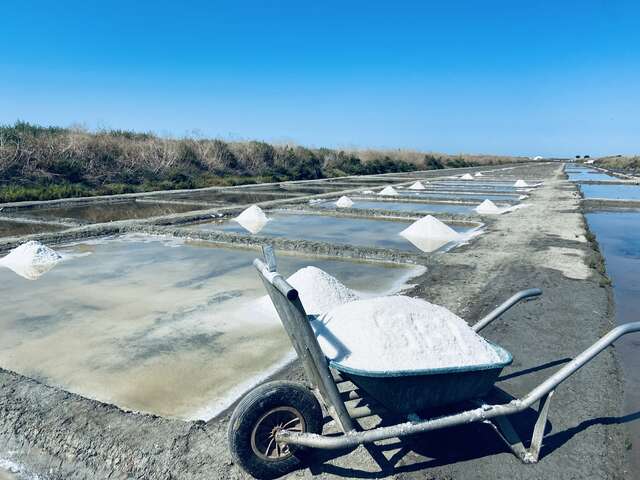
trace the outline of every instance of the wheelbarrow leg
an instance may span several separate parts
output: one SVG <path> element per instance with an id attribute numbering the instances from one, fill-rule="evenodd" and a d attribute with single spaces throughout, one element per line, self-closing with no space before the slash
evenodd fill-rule
<path id="1" fill-rule="evenodd" d="M 540 400 L 538 418 L 535 425 L 530 447 L 527 457 L 524 460 L 525 463 L 535 463 L 538 461 L 547 420 L 549 407 L 551 398 L 554 394 L 554 390 L 551 390 L 548 394 L 543 396 Z"/>
<path id="2" fill-rule="evenodd" d="M 529 448 L 526 448 L 507 416 L 499 416 L 484 422 L 489 424 L 510 449 L 523 463 L 530 464 L 538 461 L 547 420 L 550 400 L 554 392 L 553 390 L 541 398 L 539 403 L 538 416 L 533 431 Z"/>

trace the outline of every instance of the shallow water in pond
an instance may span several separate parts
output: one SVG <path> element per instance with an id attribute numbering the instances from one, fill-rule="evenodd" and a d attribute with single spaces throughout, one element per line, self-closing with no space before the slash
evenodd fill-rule
<path id="1" fill-rule="evenodd" d="M 439 213 L 462 214 L 473 214 L 476 205 L 448 203 L 420 203 L 408 202 L 380 201 L 351 199 L 354 203 L 351 208 L 358 209 L 386 210 L 402 212 Z M 336 209 L 335 200 L 325 202 L 317 203 L 316 206 L 329 209 Z"/>
<path id="2" fill-rule="evenodd" d="M 586 184 L 580 184 L 580 188 L 585 198 L 599 198 L 617 200 L 640 200 L 640 185 L 622 185 Z"/>
<path id="3" fill-rule="evenodd" d="M 605 260 L 607 273 L 612 280 L 617 324 L 623 324 L 640 320 L 640 210 L 635 211 L 603 212 L 587 213 L 586 218 L 591 230 L 596 236 Z M 640 413 L 640 333 L 634 333 L 622 338 L 615 343 L 616 352 L 621 361 L 625 382 L 625 415 Z M 628 424 L 632 440 L 632 458 L 635 472 L 640 472 L 640 423 L 636 420 Z"/>
<path id="4" fill-rule="evenodd" d="M 336 185 L 324 182 L 323 183 L 303 184 L 291 184 L 273 185 L 259 186 L 236 190 L 240 192 L 250 193 L 255 192 L 280 193 L 288 194 L 287 193 L 312 195 L 313 194 L 325 193 L 334 191 L 344 190 L 355 187 L 344 186 L 340 184 Z"/>
<path id="5" fill-rule="evenodd" d="M 507 184 L 497 183 L 482 183 L 474 181 L 461 182 L 453 181 L 452 182 L 446 181 L 439 181 L 424 185 L 429 189 L 435 188 L 438 189 L 470 191 L 481 191 L 513 193 L 515 194 L 518 191 L 512 182 Z"/>
<path id="6" fill-rule="evenodd" d="M 283 188 L 282 187 L 281 191 L 287 193 L 310 195 L 324 194 L 338 191 L 348 190 L 353 189 L 358 187 L 354 186 L 334 185 L 323 185 L 321 186 L 303 186 L 294 186 Z"/>
<path id="7" fill-rule="evenodd" d="M 205 209 L 209 207 L 195 205 L 142 202 L 132 200 L 123 202 L 98 202 L 89 204 L 44 208 L 35 208 L 9 212 L 13 215 L 23 215 L 36 218 L 51 219 L 70 219 L 83 222 L 98 223 L 130 219 L 139 219 Z"/>
<path id="8" fill-rule="evenodd" d="M 307 214 L 285 213 L 276 211 L 266 213 L 271 220 L 257 234 L 261 236 L 286 238 L 300 240 L 321 241 L 336 244 L 343 244 L 367 247 L 391 248 L 413 252 L 420 252 L 419 248 L 398 234 L 414 222 L 410 220 L 403 221 L 363 218 L 357 218 Z M 237 221 L 231 220 L 196 224 L 194 228 L 234 233 L 249 234 Z M 449 225 L 455 230 L 461 232 L 466 232 L 470 230 L 468 226 Z M 450 246 L 447 242 L 442 248 Z"/>
<path id="9" fill-rule="evenodd" d="M 565 169 L 569 180 L 577 182 L 581 181 L 596 180 L 619 180 L 618 178 L 612 175 L 607 174 L 597 170 L 588 168 L 577 168 L 573 169 Z"/>
<path id="10" fill-rule="evenodd" d="M 518 201 L 520 194 L 508 195 L 510 194 L 498 194 L 489 192 L 485 193 L 466 193 L 462 191 L 454 193 L 448 193 L 426 192 L 422 193 L 418 192 L 403 190 L 398 190 L 400 196 L 413 196 L 417 198 L 431 198 L 436 199 L 459 200 L 467 201 L 472 200 L 476 200 L 480 202 L 486 199 L 494 201 L 502 201 L 511 202 Z"/>
<path id="11" fill-rule="evenodd" d="M 373 177 L 365 178 L 355 177 L 357 178 L 337 178 L 327 179 L 326 183 L 360 184 L 365 185 L 371 184 L 374 185 L 387 185 L 395 183 L 399 183 L 394 179 L 386 179 L 383 177 L 377 178 Z M 407 181 L 403 179 L 402 181 Z"/>
<path id="12" fill-rule="evenodd" d="M 69 227 L 46 224 L 34 223 L 28 222 L 30 223 L 17 222 L 8 220 L 0 219 L 0 237 L 18 236 L 34 234 L 38 233 L 59 231 Z"/>
<path id="13" fill-rule="evenodd" d="M 283 199 L 303 195 L 302 193 L 284 192 L 261 191 L 257 189 L 254 191 L 246 189 L 235 189 L 221 191 L 217 190 L 207 191 L 199 191 L 169 194 L 163 194 L 155 195 L 149 198 L 156 198 L 168 201 L 175 200 L 205 202 L 219 205 L 223 204 L 232 205 L 244 205 Z"/>
<path id="14" fill-rule="evenodd" d="M 252 380 L 283 360 L 290 351 L 290 345 L 278 320 L 257 306 L 254 301 L 266 293 L 252 264 L 257 251 L 213 247 L 205 243 L 190 243 L 138 235 L 74 245 L 59 249 L 63 253 L 87 254 L 66 260 L 36 281 L 28 281 L 5 269 L 0 269 L 0 277 L 4 298 L 12 298 L 0 307 L 0 366 L 92 398 L 130 409 L 183 418 L 208 418 Z M 330 273 L 351 288 L 371 294 L 382 294 L 394 289 L 420 271 L 414 268 L 286 255 L 279 255 L 279 269 L 286 276 L 307 265 L 314 265 Z"/>

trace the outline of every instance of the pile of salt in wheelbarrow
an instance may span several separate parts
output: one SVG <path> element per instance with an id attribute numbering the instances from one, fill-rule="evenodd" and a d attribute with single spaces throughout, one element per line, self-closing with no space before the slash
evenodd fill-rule
<path id="1" fill-rule="evenodd" d="M 253 389 L 240 401 L 231 418 L 228 433 L 230 450 L 234 461 L 256 478 L 275 478 L 303 466 L 306 453 L 311 449 L 344 449 L 391 438 L 398 438 L 474 422 L 489 422 L 514 454 L 525 463 L 537 463 L 544 434 L 550 401 L 556 387 L 616 340 L 627 333 L 640 331 L 640 321 L 616 327 L 520 399 L 511 398 L 504 403 L 493 404 L 488 401 L 502 369 L 513 361 L 511 354 L 500 346 L 491 344 L 498 360 L 491 363 L 466 366 L 381 372 L 355 368 L 327 358 L 321 347 L 297 292 L 276 270 L 275 256 L 271 247 L 263 247 L 264 261 L 256 259 L 254 263 L 295 350 L 302 362 L 307 380 L 305 384 L 286 381 L 268 382 Z M 529 448 L 525 447 L 509 420 L 509 416 L 526 410 L 538 403 L 537 417 Z M 480 331 L 521 300 L 541 295 L 541 289 L 530 289 L 517 293 L 473 326 L 475 333 Z M 404 416 L 408 421 L 366 430 L 355 429 L 354 419 L 375 415 Z M 472 407 L 453 414 L 431 418 L 421 418 L 418 414 L 430 408 L 465 403 Z M 322 436 L 324 420 L 322 407 L 332 418 L 343 434 Z M 341 393 L 339 385 L 347 381 L 358 388 Z M 362 399 L 360 406 L 350 407 L 349 401 Z"/>

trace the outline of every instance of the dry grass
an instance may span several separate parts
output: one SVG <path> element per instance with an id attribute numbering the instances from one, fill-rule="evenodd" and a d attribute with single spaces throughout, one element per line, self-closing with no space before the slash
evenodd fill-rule
<path id="1" fill-rule="evenodd" d="M 599 166 L 620 172 L 635 173 L 640 173 L 640 156 L 623 156 L 619 155 L 617 156 L 603 157 L 596 160 L 595 164 Z"/>
<path id="2" fill-rule="evenodd" d="M 342 151 L 322 148 L 313 149 L 292 145 L 274 145 L 259 141 L 227 142 L 218 139 L 188 138 L 175 139 L 159 137 L 153 134 L 124 131 L 105 131 L 91 132 L 76 128 L 42 127 L 21 122 L 8 126 L 0 126 L 0 201 L 136 191 L 153 189 L 190 188 L 229 183 L 233 184 L 264 181 L 319 178 L 349 174 L 369 174 L 424 169 L 510 162 L 524 159 L 511 157 L 475 156 L 453 156 L 406 150 L 374 150 Z"/>

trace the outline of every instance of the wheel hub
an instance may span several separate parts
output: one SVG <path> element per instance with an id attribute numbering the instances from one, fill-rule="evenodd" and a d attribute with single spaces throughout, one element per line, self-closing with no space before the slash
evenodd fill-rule
<path id="1" fill-rule="evenodd" d="M 292 452 L 287 444 L 280 443 L 276 439 L 277 434 L 283 430 L 301 432 L 305 432 L 305 423 L 302 414 L 297 410 L 291 407 L 277 407 L 265 413 L 256 423 L 252 431 L 251 438 L 251 446 L 255 454 L 264 460 L 275 461 L 283 460 L 291 456 Z"/>

